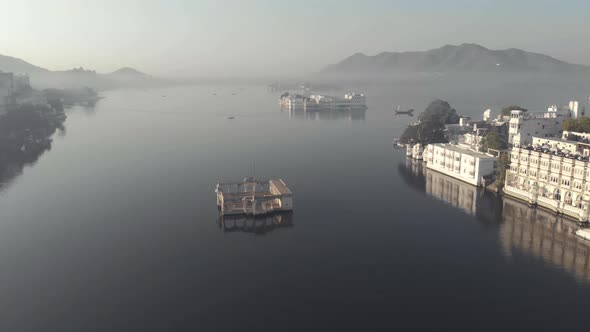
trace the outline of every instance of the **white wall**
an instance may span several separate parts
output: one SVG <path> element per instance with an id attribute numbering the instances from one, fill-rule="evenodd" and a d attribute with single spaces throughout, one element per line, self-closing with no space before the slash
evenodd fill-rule
<path id="1" fill-rule="evenodd" d="M 433 169 L 442 173 L 456 178 L 476 186 L 479 185 L 480 178 L 485 175 L 489 175 L 494 172 L 495 158 L 482 155 L 480 157 L 467 150 L 463 153 L 455 148 L 448 149 L 442 144 L 432 144 L 427 147 L 425 154 L 427 162 L 427 168 Z"/>

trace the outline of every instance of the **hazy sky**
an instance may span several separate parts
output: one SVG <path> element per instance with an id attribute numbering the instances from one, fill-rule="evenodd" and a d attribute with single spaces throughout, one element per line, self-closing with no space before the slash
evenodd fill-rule
<path id="1" fill-rule="evenodd" d="M 374 54 L 384 51 L 425 50 L 448 44 L 475 42 L 490 48 L 504 48 L 515 47 L 548 54 L 569 61 L 590 65 L 590 1 L 582 0 L 558 1 L 538 0 L 498 1 L 486 0 L 416 0 L 412 1 L 380 0 L 316 0 L 285 1 L 281 0 L 87 0 L 0 0 L 2 16 L 0 20 L 0 54 L 15 56 L 50 69 L 65 69 L 81 66 L 105 72 L 124 66 L 130 66 L 158 75 L 194 75 L 198 76 L 297 73 L 313 72 L 327 64 L 336 62 L 356 52 Z"/>

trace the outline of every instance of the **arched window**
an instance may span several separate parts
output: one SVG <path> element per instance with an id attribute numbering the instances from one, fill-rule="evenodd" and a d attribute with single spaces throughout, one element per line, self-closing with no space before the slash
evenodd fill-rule
<path id="1" fill-rule="evenodd" d="M 565 195 L 565 197 L 564 202 L 569 205 L 572 205 L 573 199 L 572 201 L 572 196 L 571 192 L 568 191 Z"/>
<path id="2" fill-rule="evenodd" d="M 574 199 L 573 202 L 573 206 L 575 206 L 579 208 L 582 208 L 581 196 L 580 194 L 576 194 Z"/>
<path id="3" fill-rule="evenodd" d="M 543 187 L 543 197 L 551 198 L 552 196 L 551 192 L 545 187 Z"/>

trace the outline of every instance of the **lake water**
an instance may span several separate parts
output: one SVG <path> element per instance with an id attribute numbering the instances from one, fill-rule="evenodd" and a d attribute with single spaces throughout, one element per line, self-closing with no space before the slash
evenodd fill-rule
<path id="1" fill-rule="evenodd" d="M 572 236 L 575 224 L 542 210 L 531 210 L 512 199 L 500 200 L 407 161 L 403 152 L 391 148 L 391 141 L 415 118 L 391 115 L 395 105 L 422 110 L 434 97 L 448 100 L 462 114 L 478 118 L 486 108 L 516 103 L 531 109 L 545 109 L 551 102 L 564 104 L 571 98 L 584 98 L 590 91 L 590 84 L 582 80 L 566 83 L 546 79 L 515 79 L 508 82 L 427 80 L 355 87 L 368 95 L 369 109 L 363 114 L 290 114 L 279 109 L 276 95 L 257 85 L 205 85 L 152 90 L 110 90 L 94 108 L 70 108 L 65 131 L 55 135 L 52 149 L 43 154 L 35 164 L 24 167 L 22 174 L 1 180 L 0 206 L 0 331 L 169 331 L 308 330 L 321 327 L 325 330 L 427 329 L 544 328 L 578 327 L 588 322 L 587 307 L 590 300 L 589 247 Z M 218 179 L 239 180 L 255 171 L 257 177 L 282 177 L 294 193 L 294 213 L 289 218 L 264 220 L 244 225 L 219 224 L 213 189 Z"/>

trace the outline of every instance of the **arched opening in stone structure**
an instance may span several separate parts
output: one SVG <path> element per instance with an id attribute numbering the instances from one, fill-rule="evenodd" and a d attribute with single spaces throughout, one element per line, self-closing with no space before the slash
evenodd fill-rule
<path id="1" fill-rule="evenodd" d="M 556 189 L 554 195 L 554 199 L 558 201 L 561 201 L 561 193 L 559 189 Z"/>
<path id="2" fill-rule="evenodd" d="M 564 202 L 569 205 L 573 205 L 573 202 L 572 193 L 568 191 L 568 193 L 567 191 L 564 197 Z"/>
<path id="3" fill-rule="evenodd" d="M 522 182 L 524 183 L 523 184 L 522 189 L 525 191 L 529 191 L 530 187 L 529 182 L 530 181 L 526 180 Z"/>

